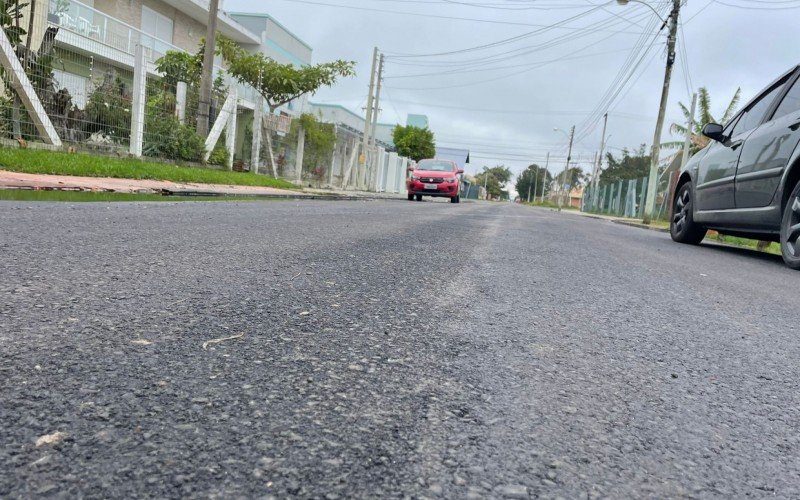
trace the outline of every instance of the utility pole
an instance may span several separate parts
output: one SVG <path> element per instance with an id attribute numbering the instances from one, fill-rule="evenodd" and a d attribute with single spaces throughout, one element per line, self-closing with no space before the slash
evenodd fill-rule
<path id="1" fill-rule="evenodd" d="M 384 55 L 381 53 L 379 60 L 377 80 L 376 86 L 377 85 L 375 97 L 371 132 L 370 145 L 374 145 L 376 141 L 376 135 L 378 116 L 380 112 L 380 100 L 384 66 Z"/>
<path id="2" fill-rule="evenodd" d="M 676 56 L 675 51 L 681 0 L 673 0 L 673 8 L 667 21 L 670 29 L 668 40 L 667 60 L 659 112 L 654 137 L 650 170 L 643 221 L 646 225 L 651 222 L 655 208 L 658 177 L 658 169 L 661 137 L 668 100 L 672 71 Z"/>
<path id="3" fill-rule="evenodd" d="M 691 144 L 691 140 L 693 133 L 695 122 L 695 116 L 698 97 L 697 93 L 694 93 L 693 96 L 691 108 L 691 113 L 689 121 L 687 125 L 687 131 L 684 144 L 681 163 L 681 169 L 685 166 L 688 161 L 689 157 L 689 152 Z"/>
<path id="4" fill-rule="evenodd" d="M 608 115 L 607 112 L 604 116 L 604 123 L 599 154 L 596 161 L 595 170 L 593 174 L 592 182 L 593 188 L 593 192 L 596 191 L 601 171 L 602 159 L 604 152 L 606 144 L 606 135 L 608 119 Z"/>
<path id="5" fill-rule="evenodd" d="M 533 191 L 534 197 L 534 201 L 535 203 L 536 192 L 537 194 L 538 182 L 538 171 L 539 169 L 538 166 L 534 174 L 534 187 Z M 530 196 L 531 187 L 529 182 L 528 197 L 528 203 L 532 202 L 531 201 Z"/>
<path id="6" fill-rule="evenodd" d="M 370 133 L 372 125 L 372 117 L 374 101 L 375 82 L 376 74 L 376 69 L 378 61 L 378 48 L 375 46 L 373 53 L 372 63 L 369 87 L 369 92 L 367 102 L 363 140 L 362 145 L 362 152 L 359 158 L 359 169 L 360 171 L 362 166 L 366 167 L 367 153 L 370 142 Z M 361 174 L 358 171 L 356 176 L 357 184 Z"/>
<path id="7" fill-rule="evenodd" d="M 549 160 L 550 154 L 548 151 L 546 158 L 546 163 L 545 168 L 543 174 L 543 180 L 541 198 L 541 202 L 544 203 L 545 190 L 546 184 L 547 175 L 549 171 Z"/>
<path id="8" fill-rule="evenodd" d="M 561 182 L 561 186 L 559 186 L 560 194 L 558 201 L 558 211 L 562 211 L 561 210 L 563 203 L 563 195 L 564 187 L 566 183 L 566 176 L 568 171 L 570 167 L 571 158 L 571 154 L 574 140 L 575 126 L 573 125 L 571 129 L 570 136 L 568 153 L 566 165 L 562 177 Z"/>
<path id="9" fill-rule="evenodd" d="M 210 0 L 209 5 L 209 16 L 207 24 L 207 31 L 206 35 L 199 95 L 196 132 L 203 138 L 207 138 L 210 116 L 211 96 L 213 80 L 213 69 L 219 4 L 219 0 Z"/>

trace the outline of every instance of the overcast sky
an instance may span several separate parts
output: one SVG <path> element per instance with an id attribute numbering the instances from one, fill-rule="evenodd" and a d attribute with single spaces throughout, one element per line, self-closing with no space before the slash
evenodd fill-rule
<path id="1" fill-rule="evenodd" d="M 372 49 L 376 45 L 387 56 L 381 122 L 404 123 L 407 113 L 427 114 L 439 145 L 468 148 L 472 153 L 471 173 L 502 163 L 517 173 L 530 163 L 544 165 L 547 152 L 552 153 L 549 169 L 554 173 L 564 167 L 567 141 L 564 132 L 576 124 L 578 140 L 572 157 L 587 171 L 601 141 L 602 113 L 609 111 L 610 152 L 652 143 L 664 71 L 667 30 L 659 31 L 661 23 L 647 6 L 631 2 L 626 6 L 591 0 L 225 0 L 225 10 L 267 12 L 314 48 L 314 63 L 342 59 L 357 61 L 358 76 L 321 91 L 311 98 L 312 102 L 339 103 L 361 114 L 365 106 Z M 712 97 L 712 114 L 719 116 L 739 86 L 745 101 L 800 60 L 797 40 L 800 0 L 687 0 L 682 7 L 678 57 L 672 83 L 666 124 L 684 120 L 676 103 L 691 103 L 690 88 L 707 87 Z M 647 0 L 666 17 L 672 2 Z M 675 139 L 666 130 L 662 140 Z"/>

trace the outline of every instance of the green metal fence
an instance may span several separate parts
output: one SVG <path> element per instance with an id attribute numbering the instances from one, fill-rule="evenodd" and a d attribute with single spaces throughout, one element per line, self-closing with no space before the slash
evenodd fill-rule
<path id="1" fill-rule="evenodd" d="M 648 177 L 634 179 L 622 180 L 605 183 L 601 180 L 596 187 L 590 185 L 585 189 L 581 207 L 582 211 L 586 212 L 604 214 L 622 217 L 637 218 L 643 217 L 646 201 Z M 669 195 L 674 171 L 660 176 L 657 185 L 656 198 L 655 219 L 667 219 L 669 210 Z"/>

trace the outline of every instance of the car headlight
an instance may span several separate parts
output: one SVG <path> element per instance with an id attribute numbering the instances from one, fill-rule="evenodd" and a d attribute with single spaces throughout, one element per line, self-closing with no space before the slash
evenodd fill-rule
<path id="1" fill-rule="evenodd" d="M 411 176 L 411 180 L 419 180 L 419 177 L 413 174 Z"/>

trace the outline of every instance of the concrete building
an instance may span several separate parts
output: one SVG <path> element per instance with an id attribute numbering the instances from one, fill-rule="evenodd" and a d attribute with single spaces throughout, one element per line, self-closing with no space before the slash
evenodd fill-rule
<path id="1" fill-rule="evenodd" d="M 429 128 L 429 120 L 427 116 L 419 114 L 408 114 L 407 117 L 406 125 L 415 127 L 420 128 Z"/>
<path id="2" fill-rule="evenodd" d="M 308 104 L 308 112 L 312 113 L 321 121 L 325 123 L 330 123 L 345 127 L 362 136 L 365 124 L 365 117 L 354 112 L 343 106 L 335 104 L 324 104 L 312 102 Z M 377 123 L 375 135 L 377 144 L 389 150 L 394 148 L 392 137 L 392 132 L 395 127 L 393 124 L 381 123 Z"/>

